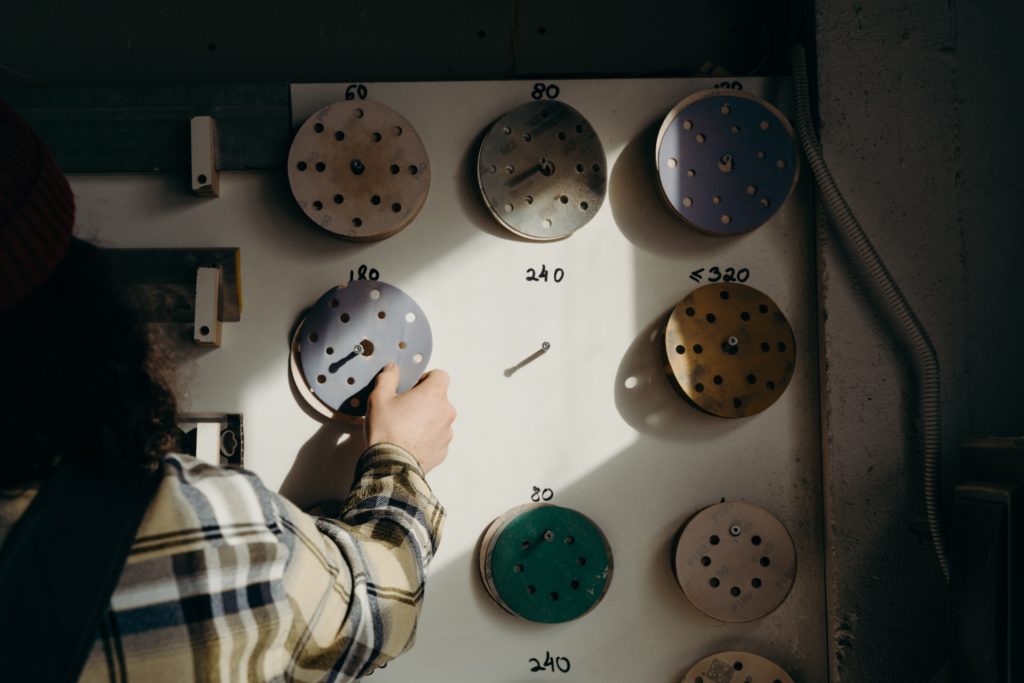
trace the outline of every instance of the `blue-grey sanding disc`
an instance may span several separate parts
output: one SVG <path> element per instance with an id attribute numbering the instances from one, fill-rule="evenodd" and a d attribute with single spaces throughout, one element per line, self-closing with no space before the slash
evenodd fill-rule
<path id="1" fill-rule="evenodd" d="M 709 90 L 696 93 L 682 100 L 667 116 L 659 133 L 656 152 L 657 171 L 663 196 L 674 213 L 695 228 L 712 234 L 733 235 L 749 232 L 763 224 L 781 208 L 795 187 L 798 175 L 798 160 L 793 131 L 785 117 L 772 105 L 744 92 Z"/>
<path id="2" fill-rule="evenodd" d="M 388 363 L 395 363 L 400 369 L 399 393 L 410 389 L 424 373 L 432 350 L 432 335 L 426 316 L 417 303 L 398 287 L 379 281 L 359 280 L 333 288 L 322 295 L 308 313 L 299 331 L 296 353 L 303 380 L 313 395 L 332 411 L 353 415 L 365 415 L 366 398 L 379 371 Z"/>

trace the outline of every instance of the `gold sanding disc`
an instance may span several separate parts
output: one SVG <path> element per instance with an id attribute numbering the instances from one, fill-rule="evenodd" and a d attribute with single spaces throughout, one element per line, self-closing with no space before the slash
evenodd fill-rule
<path id="1" fill-rule="evenodd" d="M 717 283 L 704 286 L 690 293 L 671 313 L 664 334 L 668 376 L 676 389 L 702 410 L 717 416 L 735 418 L 749 416 L 765 410 L 780 397 L 792 377 L 796 359 L 794 335 L 785 315 L 771 299 L 756 289 L 738 283 Z"/>
<path id="2" fill-rule="evenodd" d="M 320 109 L 305 122 L 293 140 L 288 159 L 288 175 L 293 194 L 306 215 L 323 228 L 350 240 L 369 241 L 390 237 L 406 227 L 420 211 L 426 199 L 430 183 L 430 167 L 425 147 L 412 125 L 402 116 L 384 105 L 369 101 L 346 101 L 332 104 Z"/>
<path id="3" fill-rule="evenodd" d="M 761 618 L 776 609 L 788 596 L 796 577 L 796 553 L 791 537 L 782 523 L 767 510 L 746 502 L 726 502 L 706 507 L 685 524 L 676 542 L 674 557 L 674 571 L 679 585 L 693 604 L 708 616 L 726 622 L 746 622 Z"/>
<path id="4" fill-rule="evenodd" d="M 759 655 L 747 652 L 735 651 L 727 651 L 711 655 L 699 661 L 690 669 L 682 680 L 682 683 L 794 683 L 792 677 L 776 663 Z"/>

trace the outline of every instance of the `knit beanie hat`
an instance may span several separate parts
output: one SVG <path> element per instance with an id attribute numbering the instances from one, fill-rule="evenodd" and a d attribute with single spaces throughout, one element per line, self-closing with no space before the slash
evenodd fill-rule
<path id="1" fill-rule="evenodd" d="M 69 246 L 74 220 L 74 199 L 68 182 L 48 149 L 27 123 L 0 99 L 0 313 L 7 311 L 23 300 L 53 273 Z"/>

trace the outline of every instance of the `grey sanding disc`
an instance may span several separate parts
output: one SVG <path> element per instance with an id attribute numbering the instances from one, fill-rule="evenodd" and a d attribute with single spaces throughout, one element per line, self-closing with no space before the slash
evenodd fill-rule
<path id="1" fill-rule="evenodd" d="M 538 101 L 522 105 L 506 113 L 493 124 L 481 143 L 478 158 L 478 181 L 486 205 L 501 225 L 521 237 L 539 241 L 557 240 L 568 236 L 593 219 L 604 200 L 607 184 L 606 159 L 601 141 L 587 119 L 572 107 L 557 101 Z"/>

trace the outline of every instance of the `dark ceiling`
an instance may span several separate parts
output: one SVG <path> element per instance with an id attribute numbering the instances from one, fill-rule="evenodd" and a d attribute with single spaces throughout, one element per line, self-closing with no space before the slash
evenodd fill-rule
<path id="1" fill-rule="evenodd" d="M 778 75 L 786 72 L 786 46 L 796 35 L 796 0 L 778 3 L 736 0 L 709 2 L 607 2 L 512 0 L 417 2 L 369 2 L 301 0 L 285 3 L 181 1 L 170 3 L 119 0 L 103 3 L 77 3 L 48 0 L 5 0 L 0 11 L 0 84 L 148 84 L 263 81 L 322 82 L 418 80 L 460 80 L 592 76 L 688 76 L 716 67 L 730 75 Z"/>

